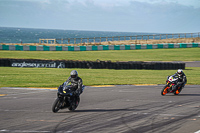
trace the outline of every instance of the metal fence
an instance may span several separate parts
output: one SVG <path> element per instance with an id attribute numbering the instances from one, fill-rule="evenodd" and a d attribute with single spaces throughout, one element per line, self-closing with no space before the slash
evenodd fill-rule
<path id="1" fill-rule="evenodd" d="M 153 34 L 143 35 L 125 36 L 121 36 L 103 37 L 97 37 L 79 38 L 64 38 L 46 39 L 39 39 L 39 43 L 56 44 L 76 44 L 93 43 L 93 44 L 97 43 L 106 42 L 119 41 L 136 40 L 156 40 L 169 39 L 186 38 L 193 38 L 200 37 L 200 32 L 196 32 L 198 33 L 184 33 L 166 34 Z"/>

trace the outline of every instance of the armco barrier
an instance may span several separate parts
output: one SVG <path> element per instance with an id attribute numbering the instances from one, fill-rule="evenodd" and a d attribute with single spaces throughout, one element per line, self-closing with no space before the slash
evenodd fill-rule
<path id="1" fill-rule="evenodd" d="M 181 69 L 185 69 L 185 63 L 175 62 L 144 62 L 138 61 L 120 62 L 102 61 L 96 60 L 98 61 L 78 61 L 58 60 L 47 60 L 27 59 L 0 59 L 0 66 L 5 67 L 31 67 L 50 68 L 76 68 L 95 69 L 141 69 L 160 70 L 166 70 Z"/>
<path id="2" fill-rule="evenodd" d="M 0 45 L 0 50 L 10 50 L 27 51 L 91 51 L 108 50 L 125 50 L 150 49 L 156 49 L 173 48 L 187 48 L 196 47 L 200 47 L 200 43 L 179 43 L 175 44 L 141 44 L 143 45 L 139 44 L 135 45 L 136 44 L 126 45 L 108 45 L 90 46 L 45 46 L 41 45 L 37 46 L 32 46 L 14 45 Z"/>

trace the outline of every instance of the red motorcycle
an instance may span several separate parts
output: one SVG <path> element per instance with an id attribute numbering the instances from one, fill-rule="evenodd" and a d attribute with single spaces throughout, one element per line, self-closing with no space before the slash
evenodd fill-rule
<path id="1" fill-rule="evenodd" d="M 178 76 L 174 75 L 170 76 L 169 75 L 166 81 L 166 83 L 161 92 L 161 96 L 162 94 L 163 96 L 167 94 L 168 93 L 174 93 L 174 95 L 177 95 L 181 92 L 182 88 L 182 87 L 177 85 L 179 78 L 178 80 Z M 174 88 L 175 86 L 176 88 L 177 89 Z M 173 91 L 174 90 L 176 91 Z"/>

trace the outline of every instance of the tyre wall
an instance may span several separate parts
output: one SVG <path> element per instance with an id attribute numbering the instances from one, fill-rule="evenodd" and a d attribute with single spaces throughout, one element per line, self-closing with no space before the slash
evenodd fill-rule
<path id="1" fill-rule="evenodd" d="M 135 61 L 121 62 L 101 61 L 100 60 L 94 61 L 80 61 L 60 60 L 46 60 L 26 59 L 0 59 L 0 66 L 3 67 L 29 67 L 48 68 L 75 68 L 94 69 L 140 69 L 159 70 L 170 70 L 181 69 L 185 69 L 185 63 L 177 62 L 147 62 Z"/>

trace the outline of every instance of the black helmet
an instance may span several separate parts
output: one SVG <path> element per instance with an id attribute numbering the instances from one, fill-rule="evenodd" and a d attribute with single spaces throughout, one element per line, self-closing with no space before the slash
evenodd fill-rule
<path id="1" fill-rule="evenodd" d="M 72 70 L 70 74 L 71 78 L 72 78 L 76 79 L 78 76 L 78 72 L 75 70 L 73 70 L 73 72 Z"/>
<path id="2" fill-rule="evenodd" d="M 182 76 L 183 72 L 182 69 L 178 69 L 177 72 L 178 76 Z"/>

